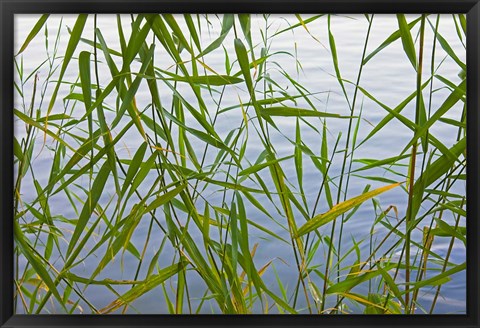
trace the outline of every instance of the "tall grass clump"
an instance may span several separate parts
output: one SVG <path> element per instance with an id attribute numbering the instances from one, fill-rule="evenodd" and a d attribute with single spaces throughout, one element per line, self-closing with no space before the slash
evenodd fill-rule
<path id="1" fill-rule="evenodd" d="M 466 23 L 464 15 L 363 15 L 359 16 L 315 15 L 192 15 L 188 14 L 90 15 L 72 16 L 46 15 L 16 18 L 30 23 L 32 30 L 16 34 L 14 164 L 15 312 L 28 314 L 53 313 L 288 314 L 427 314 L 440 313 L 465 312 L 466 228 L 466 75 L 465 55 Z"/>

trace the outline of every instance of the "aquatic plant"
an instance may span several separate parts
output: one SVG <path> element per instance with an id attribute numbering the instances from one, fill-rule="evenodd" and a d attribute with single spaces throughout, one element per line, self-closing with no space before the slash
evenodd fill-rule
<path id="1" fill-rule="evenodd" d="M 16 313 L 298 313 L 327 314 L 350 313 L 383 314 L 435 313 L 443 285 L 465 273 L 466 264 L 451 261 L 453 248 L 466 244 L 466 214 L 465 15 L 423 15 L 414 17 L 397 14 L 397 28 L 380 44 L 372 44 L 370 37 L 377 18 L 374 14 L 353 17 L 365 31 L 362 50 L 353 79 L 345 76 L 341 42 L 335 28 L 351 18 L 328 15 L 293 15 L 285 22 L 281 17 L 266 15 L 80 15 L 67 27 L 62 18 L 42 15 L 19 46 L 15 59 L 15 219 Z M 375 96 L 376 90 L 362 83 L 375 61 L 392 48 L 400 49 L 396 58 L 407 63 L 414 87 L 407 97 L 397 102 Z M 322 50 L 332 70 L 323 73 L 338 85 L 321 85 L 313 91 L 306 81 L 304 48 L 293 41 L 300 32 Z M 394 156 L 380 140 L 399 131 L 408 131 L 408 136 Z M 45 59 L 31 70 L 23 66 L 32 59 L 31 43 L 43 38 Z M 440 28 L 445 20 L 456 27 L 457 40 L 447 40 Z M 362 224 L 370 227 L 368 236 L 346 234 L 348 226 Z M 376 158 L 359 158 L 362 148 L 374 145 Z M 291 43 L 278 51 L 276 40 L 287 36 Z M 453 78 L 442 70 L 448 64 L 460 74 Z M 106 21 L 116 21 L 115 32 L 100 26 Z M 373 123 L 367 113 L 375 109 L 378 120 Z M 333 97 L 344 109 L 332 108 Z M 441 131 L 456 131 L 446 137 Z"/>

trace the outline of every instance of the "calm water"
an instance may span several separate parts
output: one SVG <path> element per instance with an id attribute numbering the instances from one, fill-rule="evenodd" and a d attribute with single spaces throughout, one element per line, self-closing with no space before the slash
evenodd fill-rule
<path id="1" fill-rule="evenodd" d="M 309 31 L 318 41 L 301 28 L 278 35 L 270 45 L 270 53 L 286 51 L 298 57 L 280 53 L 271 58 L 267 68 L 271 78 L 292 95 L 298 93 L 277 69 L 278 65 L 316 96 L 315 103 L 319 110 L 348 115 L 349 109 L 335 76 L 328 43 L 327 19 L 323 17 L 307 26 Z M 360 85 L 386 105 L 394 108 L 416 89 L 416 74 L 403 51 L 399 40 L 376 55 L 363 69 Z M 368 24 L 363 15 L 332 17 L 332 32 L 335 37 L 341 76 L 348 81 L 356 81 Z M 294 288 L 297 277 L 291 246 L 275 241 L 261 231 L 250 228 L 250 245 L 260 242 L 254 260 L 259 268 L 272 259 L 278 275 L 290 291 Z M 381 159 L 398 155 L 410 140 L 412 132 L 400 123 L 394 121 L 355 151 L 355 159 Z M 357 242 L 364 240 L 360 247 L 364 259 L 369 253 L 370 230 L 375 214 L 371 201 L 362 205 L 354 217 L 344 225 L 342 251 L 351 249 L 353 237 Z M 444 285 L 436 307 L 437 313 L 463 313 L 465 309 L 465 273 L 460 273 L 452 277 L 452 281 Z M 364 108 L 357 140 L 361 141 L 387 113 L 377 104 L 359 93 L 355 109 Z M 285 137 L 295 140 L 295 118 L 277 119 L 276 122 L 283 135 L 271 129 L 271 139 L 280 157 L 292 154 L 294 147 Z M 367 50 L 367 54 L 377 48 L 398 26 L 394 15 L 375 15 Z M 126 252 L 122 262 L 119 255 L 97 278 L 132 279 L 138 261 Z M 46 58 L 45 39 L 42 31 L 24 53 L 24 70 L 27 75 Z M 313 206 L 322 178 L 309 159 L 304 156 L 304 187 L 310 209 Z M 450 16 L 442 16 L 440 32 L 461 59 L 465 59 L 465 50 L 456 33 L 454 23 Z M 155 299 L 164 298 L 160 287 L 133 303 L 141 313 L 164 313 L 168 310 Z M 384 211 L 389 205 L 397 206 L 399 218 L 404 217 L 408 196 L 402 189 L 396 188 L 378 198 Z M 436 67 L 443 60 L 436 73 L 458 83 L 459 68 L 437 44 Z M 120 49 L 114 16 L 99 16 L 98 26 L 110 48 Z M 223 139 L 234 126 L 239 126 L 242 118 L 239 111 L 231 110 L 220 116 L 215 127 Z M 245 102 L 249 101 L 243 84 L 227 87 L 219 108 L 225 108 L 238 104 L 238 96 Z M 37 21 L 36 16 L 23 15 L 16 18 L 16 50 Z M 142 141 L 132 130 L 116 150 L 121 158 L 131 158 Z M 84 293 L 89 300 L 101 308 L 113 300 L 112 293 L 91 285 Z M 348 120 L 328 120 L 330 154 L 339 132 L 344 131 L 339 150 L 344 146 Z M 272 222 L 253 208 L 247 208 L 247 216 L 283 237 L 287 236 L 284 226 Z M 385 184 L 364 179 L 361 175 L 350 177 L 348 198 L 360 194 L 368 183 L 372 190 Z M 431 132 L 447 146 L 454 145 L 457 131 L 449 125 L 441 124 L 432 126 Z M 73 219 L 75 214 L 62 194 L 51 198 L 51 212 Z M 269 35 L 298 22 L 294 15 L 269 16 Z M 225 52 L 220 48 L 207 56 L 206 64 L 224 75 Z M 202 28 L 202 45 L 208 45 L 218 34 L 219 19 L 209 15 L 212 25 Z M 424 80 L 428 78 L 433 36 L 432 28 L 426 24 Z M 313 151 L 319 153 L 321 141 L 318 134 L 309 129 L 302 129 L 302 139 Z M 52 157 L 50 153 L 36 151 L 34 165 L 35 171 L 50 170 Z M 145 219 L 134 232 L 133 242 L 140 250 L 143 246 L 149 223 Z M 50 16 L 48 24 L 48 43 L 52 49 L 60 20 L 60 16 Z M 196 297 L 201 297 L 205 290 L 204 284 L 192 274 L 189 278 L 189 292 Z M 261 42 L 260 30 L 265 28 L 265 20 L 260 15 L 251 22 L 254 44 Z M 263 149 L 260 143 L 255 147 L 255 133 L 250 132 L 250 149 L 246 156 L 253 163 Z M 136 100 L 139 109 L 145 108 L 151 101 L 146 85 L 142 84 Z M 28 201 L 35 197 L 32 179 L 27 176 L 22 185 L 23 200 Z M 456 243 L 449 261 L 459 264 L 465 261 L 465 250 L 462 244 Z M 147 264 L 160 246 L 161 239 L 154 236 L 161 230 L 154 231 L 146 256 Z M 75 271 L 78 275 L 88 277 L 96 266 L 98 259 L 78 266 Z M 293 183 L 297 181 L 294 163 L 292 159 L 281 164 L 287 177 Z M 450 238 L 437 238 L 433 250 L 443 257 L 446 253 Z M 78 78 L 78 59 L 74 57 L 64 80 L 72 82 Z M 173 63 L 164 52 L 155 55 L 155 66 L 168 69 Z M 268 269 L 263 277 L 269 287 L 274 291 L 278 290 L 274 270 Z M 217 192 L 218 188 L 208 187 L 205 192 L 211 202 L 221 204 L 221 194 Z M 449 91 L 437 90 L 432 100 L 432 109 L 438 108 Z M 330 177 L 337 177 L 340 172 L 342 155 L 338 153 L 330 171 Z M 169 109 L 172 95 L 169 88 L 161 87 L 162 103 Z M 381 168 L 362 174 L 399 180 Z M 233 30 L 223 44 L 234 62 L 233 34 Z M 62 111 L 62 98 L 68 95 L 70 87 L 61 88 L 54 111 Z M 372 239 L 378 243 L 389 230 L 379 224 Z M 178 89 L 183 96 L 196 103 L 188 85 L 180 85 Z M 63 55 L 68 37 L 64 28 L 57 55 Z M 412 101 L 401 113 L 413 119 L 416 104 Z M 100 72 L 100 83 L 105 87 L 112 77 L 106 69 Z M 83 37 L 93 39 L 93 19 L 89 19 Z M 320 249 L 315 259 L 323 272 L 325 251 Z M 171 256 L 167 247 L 160 257 L 160 263 L 170 263 Z M 63 16 L 63 26 L 73 27 L 75 16 Z M 462 108 L 458 104 L 446 116 L 457 119 Z M 212 163 L 217 153 L 210 146 L 205 165 Z M 47 90 L 42 110 L 47 107 L 53 87 L 53 83 Z M 317 214 L 327 210 L 328 205 L 322 196 Z M 421 294 L 428 308 L 434 292 Z M 353 85 L 346 83 L 346 90 L 351 102 L 354 92 Z M 36 174 L 40 184 L 45 186 L 49 175 Z M 114 190 L 111 182 L 102 200 L 107 201 Z M 80 43 L 76 56 L 83 50 L 92 51 L 86 43 Z M 213 115 L 217 105 L 212 101 L 206 104 Z M 329 235 L 331 227 L 327 225 L 320 229 L 321 234 Z M 30 99 L 31 83 L 25 86 L 26 99 Z M 46 71 L 40 70 L 40 84 L 45 80 Z M 97 253 L 100 258 L 107 250 L 102 246 Z M 320 120 L 308 120 L 320 129 Z M 146 273 L 148 265 L 143 265 L 140 276 Z M 458 184 L 457 190 L 460 194 L 466 187 Z M 298 106 L 308 108 L 307 103 L 299 101 Z M 83 104 L 79 104 L 80 117 L 84 112 Z M 275 214 L 275 208 L 271 205 L 266 209 Z M 363 286 L 358 291 L 366 293 L 368 286 Z M 110 97 L 106 103 L 115 104 L 115 99 Z M 364 165 L 355 161 L 353 169 Z M 417 240 L 422 240 L 417 230 L 414 235 Z M 129 287 L 116 289 L 120 294 Z M 258 58 L 261 47 L 257 47 L 255 53 Z M 259 174 L 268 177 L 268 169 Z M 132 71 L 138 70 L 138 64 L 133 64 Z M 452 217 L 444 217 L 447 222 L 452 223 Z M 36 136 L 41 145 L 43 135 Z M 435 80 L 434 88 L 440 87 L 440 83 Z M 198 242 L 202 242 L 201 234 L 197 233 Z M 415 39 L 418 25 L 412 31 Z M 244 186 L 255 186 L 245 180 Z M 118 66 L 122 62 L 114 56 Z M 405 280 L 401 273 L 397 279 Z M 405 173 L 407 167 L 398 169 Z M 17 139 L 23 135 L 17 131 Z M 127 15 L 123 22 L 130 21 Z M 206 305 L 205 313 L 211 309 Z M 413 16 L 406 16 L 410 22 Z M 107 120 L 113 120 L 113 113 Z M 79 180 L 86 185 L 87 180 Z"/>

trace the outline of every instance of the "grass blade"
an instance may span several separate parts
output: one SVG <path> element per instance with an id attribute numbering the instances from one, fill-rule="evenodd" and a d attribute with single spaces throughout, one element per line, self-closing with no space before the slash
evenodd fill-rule
<path id="1" fill-rule="evenodd" d="M 70 239 L 68 248 L 67 253 L 67 259 L 76 245 L 80 236 L 86 227 L 90 218 L 94 211 L 98 201 L 100 198 L 111 171 L 108 161 L 101 168 L 98 173 L 93 183 L 92 188 L 85 203 L 80 215 L 71 239 Z"/>
<path id="2" fill-rule="evenodd" d="M 184 262 L 180 262 L 164 269 L 160 270 L 158 274 L 151 275 L 148 280 L 142 283 L 138 284 L 125 293 L 116 300 L 102 309 L 101 308 L 100 313 L 110 313 L 124 306 L 129 304 L 140 297 L 147 292 L 151 290 L 167 280 L 183 269 L 185 266 Z"/>
<path id="3" fill-rule="evenodd" d="M 16 55 L 18 56 L 20 54 L 27 48 L 29 44 L 35 37 L 40 31 L 47 20 L 49 16 L 49 14 L 43 14 L 39 19 L 29 34 L 26 38 L 20 49 L 17 53 Z"/>
<path id="4" fill-rule="evenodd" d="M 404 14 L 397 14 L 397 18 L 399 27 L 400 35 L 402 42 L 403 48 L 414 69 L 417 70 L 417 61 L 415 48 L 412 37 L 410 33 L 410 29 L 408 25 Z"/>
<path id="5" fill-rule="evenodd" d="M 383 193 L 396 187 L 402 183 L 395 183 L 390 185 L 378 188 L 340 203 L 336 205 L 331 209 L 325 213 L 317 215 L 308 221 L 308 222 L 298 229 L 297 236 L 301 236 L 318 228 L 328 223 L 333 220 L 340 215 L 355 207 L 369 199 Z"/>
<path id="6" fill-rule="evenodd" d="M 44 129 L 46 133 L 46 131 L 48 126 L 48 117 L 53 109 L 59 89 L 61 84 L 68 65 L 76 49 L 88 17 L 88 14 L 80 14 L 77 19 L 73 29 L 71 33 L 60 71 L 56 85 L 51 98 L 49 104 L 47 111 L 47 115 L 45 119 L 45 125 Z M 44 140 L 45 142 L 46 134 Z"/>

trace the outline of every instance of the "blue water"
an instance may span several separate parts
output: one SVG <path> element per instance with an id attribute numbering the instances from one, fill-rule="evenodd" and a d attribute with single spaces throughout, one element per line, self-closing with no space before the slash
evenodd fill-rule
<path id="1" fill-rule="evenodd" d="M 269 76 L 291 95 L 298 94 L 291 83 L 279 72 L 279 66 L 309 91 L 317 94 L 311 98 L 318 110 L 349 116 L 349 108 L 335 75 L 329 44 L 326 16 L 308 25 L 308 32 L 302 27 L 277 35 L 269 45 L 269 53 L 280 52 L 270 58 L 267 67 Z M 379 53 L 364 66 L 360 85 L 385 105 L 394 108 L 416 89 L 416 74 L 403 50 L 401 41 L 397 40 Z M 339 67 L 351 103 L 355 87 L 346 81 L 356 82 L 368 25 L 364 15 L 350 16 L 332 16 L 331 24 L 337 50 Z M 262 231 L 249 227 L 250 246 L 259 243 L 254 259 L 258 269 L 272 261 L 263 278 L 270 290 L 277 291 L 276 273 L 288 292 L 295 288 L 297 272 L 291 246 L 273 239 Z M 412 138 L 412 131 L 393 119 L 388 125 L 355 151 L 355 159 L 380 159 L 397 156 Z M 352 218 L 343 227 L 342 255 L 351 248 L 355 239 L 364 258 L 370 253 L 370 230 L 376 213 L 372 201 L 363 204 Z M 443 286 L 434 313 L 465 313 L 465 272 L 453 275 L 451 280 Z M 383 108 L 359 92 L 356 99 L 355 116 L 362 107 L 362 119 L 358 130 L 357 143 L 362 141 L 387 113 Z M 293 154 L 294 147 L 286 138 L 295 140 L 296 118 L 273 118 L 281 133 L 270 128 L 270 140 L 277 152 L 277 158 Z M 347 119 L 327 119 L 329 157 L 340 131 L 342 135 L 329 175 L 338 183 L 348 123 Z M 279 215 L 273 204 L 263 196 L 257 198 L 279 223 L 274 222 L 252 206 L 246 208 L 247 217 L 288 240 L 285 218 Z M 127 252 L 123 256 L 119 253 L 114 260 L 97 278 L 132 279 L 139 261 Z M 379 46 L 398 26 L 394 15 L 375 15 L 367 50 L 367 55 Z M 360 172 L 350 178 L 347 198 L 360 194 L 368 183 L 374 189 L 386 183 L 367 180 L 363 176 L 378 176 L 400 181 L 405 179 L 381 169 Z M 303 156 L 303 184 L 308 206 L 312 209 L 323 178 L 308 157 Z M 166 313 L 163 291 L 157 288 L 135 301 L 128 313 Z M 41 32 L 24 53 L 24 69 L 26 76 L 46 58 L 45 39 Z M 436 73 L 458 84 L 460 68 L 437 44 L 435 60 Z M 397 188 L 377 197 L 383 211 L 390 205 L 397 207 L 399 220 L 406 214 L 407 194 L 403 189 Z M 442 16 L 440 31 L 460 59 L 465 60 L 465 49 L 458 37 L 451 16 Z M 238 108 L 224 113 L 219 117 L 215 127 L 223 140 L 234 127 L 239 127 L 242 120 L 241 112 Z M 98 25 L 111 49 L 120 49 L 114 16 L 103 15 L 98 17 Z M 135 129 L 131 129 L 117 146 L 116 151 L 120 158 L 131 158 L 142 141 Z M 43 172 L 51 168 L 52 154 L 44 149 L 41 153 L 36 152 L 33 164 L 37 179 L 42 186 L 46 185 L 49 176 Z M 103 286 L 91 286 L 83 291 L 86 298 L 99 308 L 106 306 L 116 297 Z M 226 87 L 219 108 L 225 108 L 238 104 L 239 96 L 244 104 L 249 100 L 244 84 Z M 31 15 L 16 16 L 15 50 L 19 47 L 39 17 Z M 49 199 L 52 213 L 70 218 L 77 216 L 62 192 Z M 159 248 L 163 237 L 161 230 L 154 228 L 139 277 L 145 276 L 150 261 Z M 455 143 L 457 130 L 448 124 L 433 125 L 430 132 L 448 147 Z M 293 15 L 276 15 L 268 17 L 269 36 L 298 22 Z M 194 272 L 188 275 L 189 290 L 194 310 L 207 287 Z M 249 127 L 249 146 L 245 157 L 253 164 L 264 148 L 259 141 L 252 122 Z M 321 135 L 302 123 L 302 140 L 315 154 L 320 154 Z M 76 267 L 74 273 L 88 278 L 107 249 L 104 245 L 96 251 L 98 258 L 90 258 Z M 221 47 L 204 58 L 207 66 L 224 75 L 225 53 Z M 425 67 L 423 73 L 423 81 L 430 77 L 430 60 L 432 49 L 433 32 L 428 23 L 425 34 Z M 205 25 L 202 30 L 202 45 L 207 45 L 218 36 L 219 18 L 209 15 L 212 26 Z M 74 82 L 78 76 L 78 55 L 81 50 L 92 50 L 86 44 L 80 43 L 75 56 L 72 60 L 64 80 Z M 292 158 L 281 163 L 292 190 L 298 190 L 295 165 Z M 143 220 L 132 237 L 132 242 L 141 252 L 150 221 Z M 438 89 L 442 84 L 435 79 L 431 106 L 433 111 L 441 105 L 449 91 Z M 146 85 L 143 81 L 135 100 L 140 110 L 152 103 Z M 264 17 L 259 16 L 252 19 L 252 38 L 255 44 L 261 43 L 260 29 L 265 29 Z M 50 16 L 48 24 L 48 40 L 51 52 L 61 16 Z M 463 244 L 455 243 L 449 262 L 459 264 L 465 261 L 466 253 Z M 35 197 L 32 178 L 28 174 L 22 184 L 22 197 L 25 202 Z M 219 187 L 209 186 L 203 194 L 211 203 L 221 206 L 222 198 Z M 158 51 L 155 55 L 155 66 L 172 71 L 172 61 L 167 54 Z M 210 115 L 214 115 L 220 94 L 210 95 L 207 90 L 202 90 Z M 433 249 L 440 256 L 445 256 L 451 238 L 436 238 Z M 173 250 L 168 241 L 159 259 L 160 267 L 171 264 Z M 323 272 L 326 259 L 326 249 L 322 244 L 312 262 Z M 422 289 L 419 295 L 420 303 L 428 309 L 435 290 Z M 170 109 L 172 91 L 163 85 L 159 91 L 163 105 Z M 62 99 L 70 93 L 69 86 L 62 86 L 53 112 L 63 111 Z M 232 31 L 223 43 L 231 61 L 235 60 Z M 180 84 L 176 90 L 195 105 L 196 101 L 188 85 Z M 373 237 L 374 245 L 378 244 L 389 230 L 377 224 Z M 114 193 L 114 184 L 110 180 L 99 203 L 106 204 Z M 104 88 L 110 81 L 111 77 L 104 64 L 100 74 L 100 83 Z M 54 86 L 52 82 L 45 91 L 46 96 L 41 108 L 44 116 Z M 411 101 L 401 113 L 414 121 L 415 103 Z M 82 37 L 93 39 L 93 19 L 89 18 Z M 445 116 L 458 119 L 463 107 L 458 103 Z M 217 152 L 212 146 L 208 149 L 205 165 L 213 163 Z M 199 160 L 205 144 L 191 138 Z M 59 44 L 58 57 L 63 55 L 68 35 L 63 34 Z M 329 210 L 326 200 L 322 195 L 316 214 Z M 175 300 L 175 280 L 166 284 L 168 295 Z M 314 117 L 306 120 L 321 132 L 323 122 Z M 62 25 L 72 28 L 75 21 L 74 16 L 64 16 Z M 218 309 L 213 301 L 206 304 L 201 312 L 209 313 Z M 270 172 L 266 169 L 258 173 L 270 187 L 274 188 L 268 177 Z M 86 247 L 84 256 L 102 235 L 100 226 L 91 244 Z M 25 131 L 21 122 L 16 122 L 16 136 L 19 140 Z M 318 229 L 322 236 L 330 236 L 331 224 Z M 191 224 L 193 237 L 202 245 L 202 236 Z M 32 87 L 31 81 L 25 85 L 25 99 L 30 99 Z M 354 251 L 340 265 L 345 267 L 353 263 Z M 74 113 L 80 117 L 84 112 L 83 103 L 78 103 Z M 188 126 L 201 129 L 200 125 L 187 115 Z M 464 193 L 465 183 L 458 183 L 454 187 L 455 192 Z M 300 226 L 306 221 L 295 209 L 295 218 Z M 44 83 L 47 72 L 42 68 L 39 73 L 39 82 Z M 129 36 L 129 16 L 124 16 L 125 33 Z M 58 305 L 52 304 L 46 308 L 53 313 L 60 311 Z M 361 285 L 355 292 L 368 293 L 368 285 Z M 115 290 L 120 294 L 128 290 L 128 286 L 116 286 Z M 388 242 L 378 253 L 376 259 L 393 244 Z M 421 241 L 421 231 L 413 231 L 413 239 Z M 86 187 L 89 183 L 84 176 L 76 182 Z M 361 312 L 364 308 L 352 306 L 346 311 Z M 299 100 L 297 107 L 309 108 L 307 102 Z M 242 184 L 254 188 L 259 187 L 246 179 Z M 402 174 L 406 174 L 407 166 L 394 168 Z M 311 277 L 319 287 L 323 284 L 316 275 Z M 116 99 L 110 96 L 105 102 L 114 106 Z M 71 226 L 64 225 L 65 235 L 70 236 Z M 334 305 L 334 297 L 329 297 L 326 308 Z M 453 217 L 443 216 L 444 220 L 454 225 Z M 360 162 L 353 162 L 352 170 L 363 166 Z M 412 29 L 412 37 L 416 38 L 419 25 Z M 107 113 L 107 122 L 113 120 L 115 113 Z M 40 132 L 36 137 L 39 145 L 44 141 Z M 52 264 L 58 269 L 63 268 L 60 260 Z M 397 278 L 401 283 L 405 278 L 401 271 Z M 257 58 L 260 54 L 260 45 L 254 49 Z M 140 64 L 134 63 L 131 71 L 137 71 Z M 421 160 L 417 160 L 417 172 L 421 170 Z M 212 226 L 212 238 L 219 235 Z M 332 194 L 336 200 L 336 188 L 332 186 Z M 305 306 L 300 296 L 298 308 Z M 221 173 L 214 177 L 218 180 L 224 179 Z M 114 56 L 117 65 L 121 66 L 121 60 Z M 394 225 L 397 220 L 392 216 L 389 220 Z M 248 111 L 253 117 L 253 109 L 249 107 Z M 429 220 L 418 227 L 429 225 Z M 16 107 L 22 107 L 17 98 Z M 80 303 L 84 309 L 89 309 L 84 303 Z M 238 65 L 231 71 L 238 72 Z M 414 16 L 406 16 L 410 22 Z M 293 57 L 281 52 L 293 53 Z M 429 100 L 425 97 L 426 107 Z"/>

